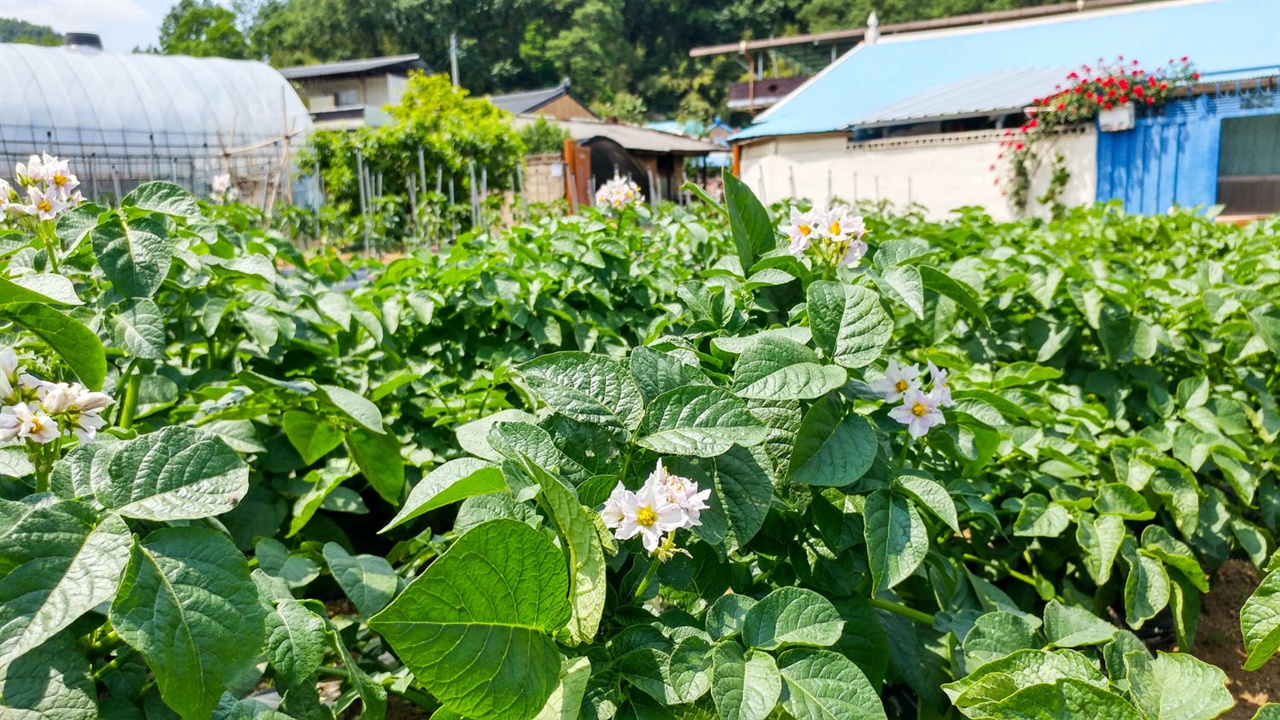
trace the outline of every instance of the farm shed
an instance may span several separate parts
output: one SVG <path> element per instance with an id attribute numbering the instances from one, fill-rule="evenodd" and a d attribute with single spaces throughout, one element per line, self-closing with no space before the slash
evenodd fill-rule
<path id="1" fill-rule="evenodd" d="M 262 63 L 212 58 L 113 53 L 102 50 L 96 36 L 68 35 L 82 42 L 77 46 L 45 47 L 22 44 L 0 44 L 0 166 L 7 175 L 16 162 L 25 162 L 32 153 L 48 152 L 69 160 L 87 198 L 99 200 L 108 195 L 119 195 L 148 180 L 169 180 L 207 196 L 212 176 L 230 172 L 244 200 L 264 207 L 290 188 L 289 153 L 312 128 L 311 118 L 295 91 L 277 71 Z"/>
<path id="2" fill-rule="evenodd" d="M 1058 136 L 1051 150 L 1063 154 L 1072 177 L 1061 197 L 1068 204 L 1121 197 L 1132 210 L 1147 207 L 1134 200 L 1152 194 L 1147 187 L 1170 172 L 1163 165 L 1178 161 L 1179 192 L 1158 196 L 1184 205 L 1217 201 L 1222 127 L 1226 127 L 1228 150 L 1243 142 L 1265 147 L 1269 121 L 1255 120 L 1238 130 L 1222 123 L 1247 110 L 1252 118 L 1279 114 L 1271 79 L 1280 71 L 1280 3 L 1239 0 L 1184 0 L 1137 4 L 1050 17 L 887 36 L 863 42 L 733 137 L 741 177 L 768 201 L 791 197 L 920 203 L 936 218 L 961 205 L 985 206 L 998 220 L 1012 215 L 992 172 L 1005 128 L 1018 126 L 1031 100 L 1051 93 L 1073 68 L 1122 55 L 1151 67 L 1188 55 L 1203 76 L 1193 93 L 1139 118 L 1134 130 L 1102 134 L 1092 124 Z M 1185 145 L 1194 134 L 1197 153 L 1165 145 L 1158 158 L 1134 156 L 1135 148 L 1150 153 L 1154 132 L 1145 128 L 1177 124 Z M 1250 177 L 1249 198 L 1263 192 L 1267 174 L 1280 174 L 1268 164 L 1247 165 L 1235 159 L 1224 177 Z M 1032 198 L 1048 183 L 1047 167 L 1032 178 Z M 1143 200 L 1157 208 L 1157 199 Z"/>
<path id="3" fill-rule="evenodd" d="M 489 96 L 489 101 L 501 109 L 516 115 L 530 115 L 560 120 L 581 119 L 599 119 L 592 111 L 570 92 L 567 80 L 560 85 L 550 88 Z"/>

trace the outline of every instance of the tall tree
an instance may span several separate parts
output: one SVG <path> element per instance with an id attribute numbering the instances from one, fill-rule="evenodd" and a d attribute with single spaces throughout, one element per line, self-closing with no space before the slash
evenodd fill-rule
<path id="1" fill-rule="evenodd" d="M 246 59 L 251 57 L 250 45 L 246 37 L 236 25 L 237 15 L 231 10 L 215 4 L 210 0 L 181 0 L 166 15 L 160 27 L 159 46 L 150 51 L 163 54 Z"/>

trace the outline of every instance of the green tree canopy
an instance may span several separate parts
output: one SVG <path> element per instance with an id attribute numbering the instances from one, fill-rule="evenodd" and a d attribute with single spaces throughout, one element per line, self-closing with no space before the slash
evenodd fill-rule
<path id="1" fill-rule="evenodd" d="M 56 46 L 62 44 L 63 40 L 61 35 L 48 26 L 39 25 L 20 20 L 0 17 L 0 42 L 11 43 L 21 43 L 48 46 Z"/>
<path id="2" fill-rule="evenodd" d="M 160 27 L 159 48 L 151 51 L 165 54 L 246 59 L 253 57 L 247 37 L 236 26 L 236 13 L 209 0 L 181 0 L 166 15 Z"/>

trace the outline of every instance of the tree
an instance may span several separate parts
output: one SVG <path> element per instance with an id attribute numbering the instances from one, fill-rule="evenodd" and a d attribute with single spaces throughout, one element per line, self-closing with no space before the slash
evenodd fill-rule
<path id="1" fill-rule="evenodd" d="M 62 44 L 63 40 L 61 35 L 48 26 L 34 24 L 20 20 L 7 18 L 0 18 L 0 42 L 11 43 L 21 43 L 48 46 L 57 46 Z"/>
<path id="2" fill-rule="evenodd" d="M 159 54 L 246 59 L 252 57 L 248 40 L 236 25 L 237 16 L 233 11 L 215 4 L 210 0 L 181 0 L 166 15 L 160 27 L 159 47 L 149 50 Z"/>

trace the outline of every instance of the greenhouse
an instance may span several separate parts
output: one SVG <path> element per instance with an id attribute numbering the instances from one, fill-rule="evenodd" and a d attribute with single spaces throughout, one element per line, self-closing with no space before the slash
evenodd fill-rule
<path id="1" fill-rule="evenodd" d="M 51 152 L 72 162 L 90 199 L 125 193 L 142 182 L 161 179 L 175 182 L 200 195 L 208 194 L 212 177 L 228 173 L 244 201 L 267 207 L 279 194 L 292 195 L 289 156 L 312 127 L 307 109 L 285 78 L 263 63 L 211 58 L 113 53 L 101 49 L 96 37 L 79 35 L 80 44 L 56 47 L 0 43 L 0 165 L 11 167 L 36 152 Z"/>

